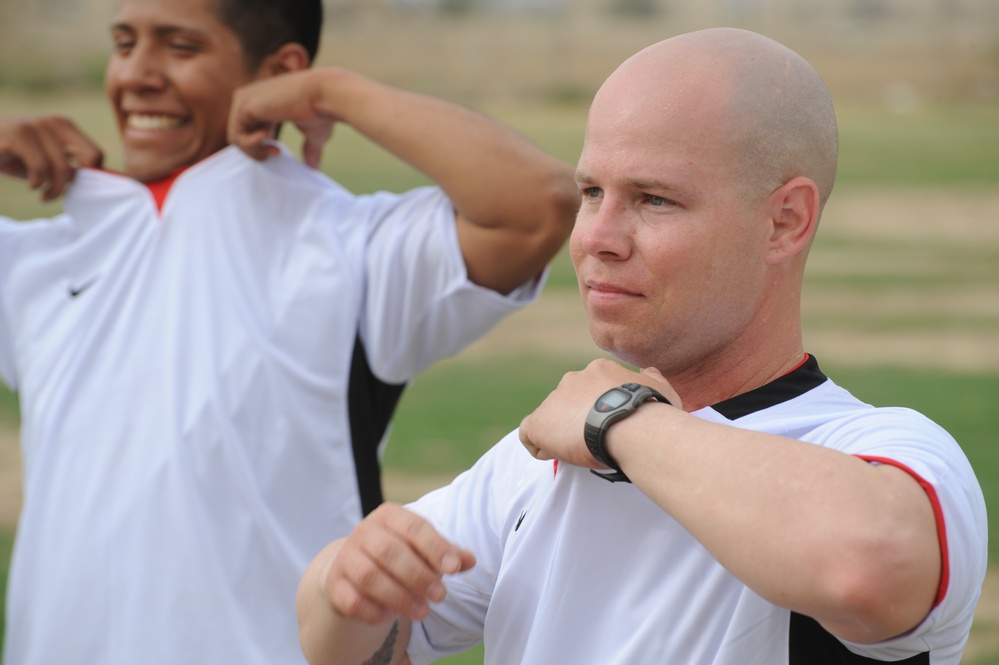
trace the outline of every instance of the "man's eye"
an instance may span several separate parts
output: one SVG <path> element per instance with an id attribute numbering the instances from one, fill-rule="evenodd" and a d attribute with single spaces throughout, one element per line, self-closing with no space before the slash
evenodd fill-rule
<path id="1" fill-rule="evenodd" d="M 197 45 L 190 42 L 181 41 L 170 42 L 170 48 L 175 51 L 182 53 L 195 53 L 198 49 Z"/>
<path id="2" fill-rule="evenodd" d="M 588 187 L 581 190 L 581 194 L 584 199 L 589 199 L 598 198 L 602 192 L 600 188 L 594 187 Z"/>
<path id="3" fill-rule="evenodd" d="M 667 205 L 669 201 L 663 197 L 652 195 L 648 196 L 648 203 L 655 207 L 659 207 Z"/>

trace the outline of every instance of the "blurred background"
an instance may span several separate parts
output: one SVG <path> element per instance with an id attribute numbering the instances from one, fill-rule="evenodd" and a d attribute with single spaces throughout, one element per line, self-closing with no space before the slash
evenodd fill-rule
<path id="1" fill-rule="evenodd" d="M 622 60 L 651 43 L 688 30 L 725 25 L 757 30 L 795 49 L 815 66 L 830 87 L 841 125 L 840 174 L 810 259 L 803 304 L 806 346 L 835 380 L 872 404 L 910 406 L 922 411 L 956 435 L 975 467 L 989 503 L 991 532 L 999 534 L 999 216 L 999 0 L 386 0 L 329 0 L 319 64 L 339 64 L 388 83 L 450 99 L 508 123 L 569 164 L 578 158 L 588 102 L 601 82 Z M 453 477 L 520 421 L 566 373 L 602 353 L 590 340 L 565 252 L 553 263 L 550 281 L 538 304 L 515 315 L 479 343 L 422 375 L 404 396 L 385 459 L 387 495 L 405 501 Z M 115 130 L 100 86 L 110 42 L 107 27 L 118 0 L 0 0 L 0 117 L 44 112 L 69 115 L 107 150 L 107 166 L 116 167 L 120 158 Z M 341 127 L 324 155 L 322 170 L 354 191 L 402 190 L 425 182 L 425 178 Z M 0 387 L 0 582 L 2 586 L 21 496 L 16 397 Z M 973 665 L 999 665 L 999 538 L 990 544 L 992 566 L 964 662 Z M 59 204 L 42 205 L 21 182 L 1 179 L 0 215 L 23 219 L 58 215 Z M 450 660 L 456 665 L 482 663 L 481 649 Z M 282 138 L 297 147 L 295 132 L 287 127 Z"/>
<path id="2" fill-rule="evenodd" d="M 877 100 L 903 112 L 927 100 L 953 99 L 995 101 L 999 95 L 999 3 L 995 0 L 646 0 L 326 0 L 326 34 L 320 60 L 355 68 L 382 80 L 471 101 L 499 98 L 585 100 L 615 65 L 642 46 L 679 32 L 710 26 L 731 25 L 762 31 L 800 52 L 820 69 L 837 98 Z M 0 5 L 0 84 L 39 87 L 100 81 L 108 38 L 106 27 L 117 0 L 1 0 Z"/>

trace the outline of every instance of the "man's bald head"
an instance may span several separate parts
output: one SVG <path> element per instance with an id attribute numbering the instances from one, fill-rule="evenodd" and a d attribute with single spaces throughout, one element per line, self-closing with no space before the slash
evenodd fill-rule
<path id="1" fill-rule="evenodd" d="M 685 34 L 654 44 L 628 59 L 608 78 L 593 102 L 590 114 L 610 112 L 632 116 L 633 121 L 642 114 L 650 132 L 655 130 L 656 122 L 682 123 L 691 136 L 699 137 L 707 149 L 712 142 L 730 153 L 734 176 L 752 192 L 768 192 L 799 175 L 815 181 L 823 205 L 830 194 L 835 180 L 838 146 L 836 119 L 828 91 L 814 68 L 796 53 L 767 37 L 741 29 L 717 28 Z"/>

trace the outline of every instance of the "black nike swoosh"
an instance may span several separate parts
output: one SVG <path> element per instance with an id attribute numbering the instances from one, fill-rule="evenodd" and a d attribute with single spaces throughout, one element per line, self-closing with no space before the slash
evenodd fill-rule
<path id="1" fill-rule="evenodd" d="M 71 298 L 76 298 L 96 282 L 99 276 L 95 276 L 75 287 L 72 283 L 68 287 L 68 293 Z"/>
<path id="2" fill-rule="evenodd" d="M 519 528 L 524 520 L 526 516 L 526 510 L 520 514 L 519 518 L 516 523 L 515 527 L 515 531 L 519 530 Z"/>

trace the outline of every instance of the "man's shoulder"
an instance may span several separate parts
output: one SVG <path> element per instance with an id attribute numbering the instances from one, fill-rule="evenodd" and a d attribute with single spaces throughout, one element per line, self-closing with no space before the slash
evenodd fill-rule
<path id="1" fill-rule="evenodd" d="M 234 146 L 229 146 L 207 159 L 193 166 L 184 174 L 183 179 L 211 186 L 224 183 L 229 186 L 242 186 L 259 190 L 263 184 L 267 185 L 263 191 L 272 191 L 277 188 L 288 189 L 304 194 L 310 192 L 316 195 L 327 195 L 341 197 L 353 196 L 348 190 L 324 173 L 305 164 L 285 146 L 278 144 L 281 150 L 278 155 L 259 161 L 250 157 Z"/>

